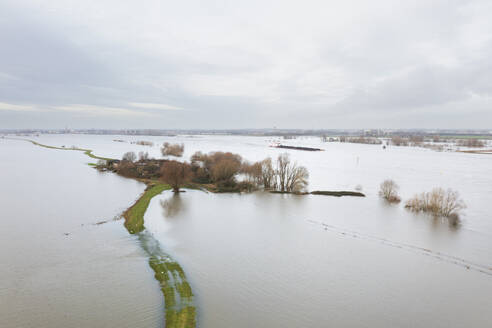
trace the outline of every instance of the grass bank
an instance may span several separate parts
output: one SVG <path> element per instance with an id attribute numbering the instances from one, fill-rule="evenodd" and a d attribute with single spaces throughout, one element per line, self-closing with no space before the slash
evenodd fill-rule
<path id="1" fill-rule="evenodd" d="M 124 224 L 129 233 L 133 234 L 141 232 L 145 229 L 144 224 L 144 215 L 147 209 L 152 198 L 166 190 L 170 190 L 171 188 L 168 184 L 158 183 L 149 184 L 144 192 L 136 202 L 122 214 L 125 220 Z"/>

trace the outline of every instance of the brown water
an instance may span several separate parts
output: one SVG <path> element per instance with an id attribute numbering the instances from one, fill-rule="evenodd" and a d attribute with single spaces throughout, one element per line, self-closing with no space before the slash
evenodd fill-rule
<path id="1" fill-rule="evenodd" d="M 79 152 L 59 151 L 41 148 L 22 141 L 9 141 L 0 139 L 0 204 L 1 208 L 0 251 L 0 327 L 159 327 L 163 325 L 162 295 L 147 263 L 148 259 L 135 237 L 129 235 L 119 220 L 100 225 L 93 224 L 105 220 L 111 220 L 132 203 L 145 187 L 133 181 L 108 174 L 100 174 L 86 165 L 88 158 Z"/>
<path id="2" fill-rule="evenodd" d="M 192 190 L 175 197 L 169 191 L 153 199 L 145 216 L 147 233 L 159 241 L 161 248 L 181 264 L 197 297 L 198 327 L 489 327 L 492 320 L 492 218 L 489 211 L 492 200 L 492 156 L 454 153 L 439 153 L 421 149 L 393 147 L 383 152 L 378 146 L 345 144 L 320 144 L 318 139 L 298 139 L 291 143 L 323 147 L 327 151 L 316 153 L 289 151 L 293 159 L 310 169 L 310 190 L 352 190 L 360 184 L 367 198 L 338 198 L 319 196 L 297 196 L 260 193 L 244 195 L 206 193 Z M 144 187 L 110 174 L 100 174 L 82 164 L 90 160 L 82 154 L 36 148 L 28 143 L 0 140 L 2 177 L 2 206 L 14 220 L 6 221 L 11 233 L 2 230 L 1 261 L 8 264 L 0 270 L 1 308 L 0 319 L 14 327 L 36 326 L 51 327 L 67 322 L 67 327 L 108 326 L 157 327 L 163 324 L 161 297 L 138 242 L 128 235 L 119 221 L 95 227 L 87 224 L 113 217 L 129 205 Z M 213 136 L 185 137 L 64 136 L 40 136 L 39 142 L 55 145 L 78 146 L 94 149 L 96 154 L 119 157 L 127 150 L 147 150 L 156 157 L 163 141 L 185 142 L 186 157 L 196 151 L 226 150 L 237 152 L 251 160 L 277 155 L 281 151 L 267 147 L 272 138 Z M 460 227 L 452 227 L 447 222 L 409 213 L 402 205 L 388 206 L 377 197 L 378 184 L 385 178 L 394 178 L 400 185 L 403 199 L 437 186 L 457 188 L 468 205 Z M 20 289 L 13 286 L 26 285 L 24 277 L 36 276 L 37 268 L 51 257 L 59 259 L 60 265 L 47 265 L 49 271 Z M 154 140 L 155 147 L 144 147 L 111 140 Z M 48 302 L 41 302 L 30 295 L 37 295 Z M 16 160 L 4 156 L 15 152 Z M 63 314 L 69 310 L 73 314 L 67 318 Z M 93 310 L 90 323 L 85 321 Z"/>

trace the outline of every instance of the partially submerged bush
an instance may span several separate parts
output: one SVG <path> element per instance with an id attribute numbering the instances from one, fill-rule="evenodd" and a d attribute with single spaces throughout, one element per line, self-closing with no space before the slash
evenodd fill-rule
<path id="1" fill-rule="evenodd" d="M 429 192 L 424 192 L 415 196 L 406 202 L 405 208 L 415 212 L 426 212 L 436 216 L 448 217 L 453 220 L 458 221 L 460 213 L 466 206 L 463 200 L 459 196 L 458 192 L 450 189 L 445 190 L 441 188 L 436 188 Z"/>
<path id="2" fill-rule="evenodd" d="M 161 147 L 161 152 L 163 156 L 171 156 L 180 157 L 183 155 L 184 149 L 184 144 L 171 144 L 167 142 L 166 141 L 163 145 L 162 149 Z"/>
<path id="3" fill-rule="evenodd" d="M 396 183 L 396 182 L 390 179 L 383 181 L 380 186 L 380 188 L 379 195 L 386 200 L 391 203 L 399 203 L 401 200 L 398 194 L 399 187 Z"/>

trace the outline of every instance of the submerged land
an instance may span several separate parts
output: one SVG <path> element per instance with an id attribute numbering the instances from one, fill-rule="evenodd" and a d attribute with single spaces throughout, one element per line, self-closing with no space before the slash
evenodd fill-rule
<path id="1" fill-rule="evenodd" d="M 161 170 L 165 163 L 175 162 L 170 158 L 157 160 L 147 158 L 128 160 L 124 164 L 125 170 L 119 172 L 118 166 L 126 160 L 97 156 L 91 149 L 75 147 L 56 147 L 42 144 L 32 140 L 32 144 L 54 150 L 72 150 L 81 152 L 99 163 L 89 163 L 93 168 L 137 180 L 145 184 L 147 188 L 132 205 L 122 213 L 125 227 L 130 234 L 137 236 L 148 255 L 148 264 L 154 273 L 165 302 L 164 308 L 166 324 L 169 327 L 191 327 L 196 325 L 196 311 L 192 286 L 187 280 L 183 268 L 172 258 L 148 246 L 144 241 L 150 235 L 145 226 L 145 215 L 153 198 L 165 191 L 173 190 L 173 186 L 163 180 Z M 196 180 L 196 176 L 191 180 L 184 181 L 177 187 L 184 188 L 190 188 L 212 192 L 235 192 L 248 193 L 257 189 L 254 184 L 250 185 L 244 184 L 239 186 L 223 184 L 213 180 L 212 173 L 209 177 L 205 174 L 201 178 L 207 177 L 201 182 Z M 490 267 L 477 265 L 472 261 L 465 261 L 457 257 L 449 256 L 424 247 L 420 248 L 412 248 L 407 245 L 384 239 L 377 241 L 396 248 L 402 248 L 451 263 L 455 262 L 462 267 L 489 274 Z M 321 197 L 303 197 L 304 195 L 351 196 L 363 197 L 366 191 L 364 187 L 364 194 L 354 187 L 355 191 L 348 191 L 266 190 L 275 194 L 292 194 L 300 196 L 291 197 L 269 196 L 269 199 L 283 199 L 287 202 L 293 202 L 299 199 L 321 199 Z M 335 232 L 344 238 L 349 235 L 353 238 L 368 238 L 366 235 L 351 231 L 341 230 L 329 221 L 320 220 L 316 220 L 322 230 Z M 254 182 L 255 169 L 249 175 L 241 170 L 241 174 L 245 176 L 243 181 Z M 375 146 L 366 146 L 377 151 L 384 152 Z M 460 155 L 467 158 L 480 157 L 471 155 Z M 392 202 L 388 201 L 388 207 L 396 207 Z M 249 163 L 249 169 L 254 168 L 254 163 Z M 196 192 L 203 197 L 209 197 L 204 194 Z M 346 200 L 337 200 L 338 204 Z M 357 186 L 355 182 L 350 186 Z M 362 146 L 353 146 L 358 149 Z M 368 240 L 372 240 L 371 235 Z"/>

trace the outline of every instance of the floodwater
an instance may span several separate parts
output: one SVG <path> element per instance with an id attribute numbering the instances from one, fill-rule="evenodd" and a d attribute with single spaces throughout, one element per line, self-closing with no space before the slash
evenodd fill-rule
<path id="1" fill-rule="evenodd" d="M 164 319 L 162 295 L 149 267 L 147 255 L 139 245 L 137 237 L 128 235 L 121 221 L 111 221 L 135 200 L 145 187 L 131 180 L 108 174 L 100 174 L 85 164 L 89 158 L 80 152 L 52 150 L 34 146 L 28 142 L 0 139 L 0 204 L 1 208 L 0 253 L 0 328 L 29 327 L 162 327 Z M 95 224 L 107 220 L 111 222 L 99 225 Z"/>
<path id="2" fill-rule="evenodd" d="M 390 147 L 385 150 L 376 145 L 322 143 L 316 138 L 300 138 L 282 143 L 325 148 L 323 152 L 288 151 L 267 147 L 279 138 L 216 136 L 155 137 L 52 135 L 35 138 L 40 143 L 91 148 L 99 155 L 118 158 L 126 151 L 146 151 L 159 158 L 159 147 L 164 141 L 185 143 L 185 160 L 195 151 L 233 151 L 252 161 L 287 152 L 310 172 L 310 190 L 353 190 L 359 185 L 367 198 L 280 195 L 264 193 L 242 194 L 214 194 L 190 190 L 178 196 L 166 191 L 152 200 L 145 217 L 145 226 L 164 250 L 181 264 L 193 289 L 198 312 L 198 327 L 490 327 L 492 320 L 492 216 L 489 211 L 492 200 L 492 155 L 468 154 L 402 147 Z M 50 324 L 68 321 L 59 308 L 31 297 L 49 292 L 54 304 L 72 313 L 72 321 L 96 310 L 91 326 L 104 326 L 114 318 L 114 326 L 157 327 L 162 319 L 161 297 L 145 262 L 145 256 L 135 240 L 126 234 L 119 221 L 99 226 L 79 225 L 118 215 L 144 188 L 134 182 L 92 170 L 82 164 L 91 160 L 76 152 L 42 149 L 23 142 L 1 140 L 2 154 L 15 153 L 20 159 L 1 160 L 2 172 L 2 195 L 9 217 L 10 233 L 2 231 L 0 254 L 3 264 L 0 283 L 1 299 L 10 301 L 0 307 L 0 320 L 22 327 L 27 313 L 36 310 L 53 319 Z M 377 197 L 378 185 L 388 177 L 399 183 L 402 200 L 437 186 L 458 190 L 468 206 L 458 227 L 450 226 L 447 222 L 408 212 L 402 205 L 388 205 Z M 44 265 L 52 271 L 29 283 L 24 281 Z M 138 140 L 155 141 L 153 148 L 130 143 Z M 64 163 L 62 172 L 53 167 L 55 163 Z M 46 262 L 51 257 L 59 258 L 60 264 Z M 67 240 L 77 237 L 78 241 L 66 246 Z M 78 304 L 65 304 L 78 297 Z M 62 210 L 58 209 L 59 198 L 63 200 Z M 30 323 L 40 319 L 32 314 Z M 68 236 L 62 235 L 65 230 L 74 232 Z M 72 290 L 75 277 L 77 290 Z"/>

